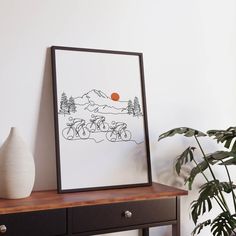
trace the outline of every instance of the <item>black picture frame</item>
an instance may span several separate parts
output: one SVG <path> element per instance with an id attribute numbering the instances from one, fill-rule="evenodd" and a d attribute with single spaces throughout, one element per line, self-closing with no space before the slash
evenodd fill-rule
<path id="1" fill-rule="evenodd" d="M 143 54 L 138 52 L 131 52 L 58 46 L 51 46 L 54 116 L 56 158 L 57 170 L 57 189 L 59 193 L 99 190 L 131 187 L 148 186 L 152 184 L 151 167 L 145 90 L 143 60 Z M 121 100 L 122 91 L 128 98 Z M 119 91 L 113 89 L 113 84 Z M 110 96 L 106 95 L 113 91 Z M 113 161 L 111 156 L 115 156 Z"/>

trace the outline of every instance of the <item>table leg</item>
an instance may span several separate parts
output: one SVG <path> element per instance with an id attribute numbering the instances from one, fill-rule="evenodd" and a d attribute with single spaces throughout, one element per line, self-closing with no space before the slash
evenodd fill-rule
<path id="1" fill-rule="evenodd" d="M 149 236 L 149 228 L 143 228 L 142 231 L 142 236 Z"/>
<path id="2" fill-rule="evenodd" d="M 176 204 L 177 202 L 176 206 L 176 210 L 177 220 L 176 224 L 173 224 L 172 227 L 172 236 L 180 236 L 180 197 L 176 197 Z"/>

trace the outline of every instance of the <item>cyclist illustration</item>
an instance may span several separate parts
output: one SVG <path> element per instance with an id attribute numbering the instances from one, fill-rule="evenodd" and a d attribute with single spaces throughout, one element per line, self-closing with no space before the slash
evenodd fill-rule
<path id="1" fill-rule="evenodd" d="M 107 140 L 112 141 L 110 142 L 115 142 L 120 140 L 125 141 L 129 141 L 131 139 L 131 135 L 132 136 L 130 131 L 125 128 L 127 128 L 127 124 L 123 122 L 120 122 L 112 121 L 109 131 L 107 131 L 106 136 Z"/>
<path id="2" fill-rule="evenodd" d="M 83 119 L 70 117 L 68 118 L 69 122 L 66 125 L 68 126 L 62 130 L 62 135 L 65 139 L 70 140 L 75 139 L 73 138 L 78 137 L 82 139 L 88 139 L 90 135 L 90 131 L 85 127 L 85 120 Z"/>
<path id="3" fill-rule="evenodd" d="M 91 117 L 90 122 L 86 125 L 87 129 L 91 132 L 101 131 L 102 132 L 108 131 L 109 127 L 108 123 L 106 122 L 105 121 L 105 117 L 103 116 L 96 115 L 96 116 L 92 114 Z"/>

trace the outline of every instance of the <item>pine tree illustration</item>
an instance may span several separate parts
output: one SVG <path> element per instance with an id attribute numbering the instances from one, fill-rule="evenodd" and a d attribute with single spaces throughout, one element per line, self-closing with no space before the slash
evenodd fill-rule
<path id="1" fill-rule="evenodd" d="M 61 96 L 60 107 L 59 113 L 61 113 L 65 115 L 66 114 L 68 114 L 68 100 L 67 96 L 65 92 L 63 92 Z"/>
<path id="2" fill-rule="evenodd" d="M 71 113 L 71 112 L 74 113 L 77 111 L 76 108 L 75 101 L 74 103 L 74 98 L 72 96 L 69 98 L 68 105 L 68 112 Z"/>
<path id="3" fill-rule="evenodd" d="M 134 110 L 133 104 L 131 100 L 129 100 L 128 103 L 127 110 L 129 115 L 133 114 Z"/>
<path id="4" fill-rule="evenodd" d="M 142 115 L 141 111 L 141 107 L 139 103 L 139 101 L 137 97 L 134 98 L 134 103 L 133 107 L 134 107 L 133 111 L 133 115 L 136 116 L 141 116 Z"/>

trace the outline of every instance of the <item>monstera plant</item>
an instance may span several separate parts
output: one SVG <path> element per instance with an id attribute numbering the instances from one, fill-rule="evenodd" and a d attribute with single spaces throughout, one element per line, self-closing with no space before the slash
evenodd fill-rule
<path id="1" fill-rule="evenodd" d="M 192 162 L 189 174 L 185 181 L 190 191 L 197 175 L 202 175 L 205 182 L 200 187 L 198 198 L 191 203 L 191 213 L 192 219 L 195 225 L 192 235 L 198 235 L 204 227 L 210 227 L 211 231 L 214 236 L 223 236 L 236 235 L 236 196 L 234 190 L 236 186 L 233 184 L 228 166 L 231 165 L 236 165 L 236 127 L 231 127 L 225 130 L 210 130 L 205 133 L 191 128 L 184 127 L 176 128 L 164 133 L 159 136 L 159 140 L 179 134 L 189 138 L 193 138 L 196 142 L 196 147 L 190 146 L 181 154 L 176 158 L 175 167 L 176 172 L 179 176 L 182 168 Z M 218 143 L 224 143 L 224 150 L 219 151 L 219 150 L 209 154 L 204 151 L 202 146 L 200 143 L 200 139 L 207 136 L 216 139 Z M 213 209 L 214 204 L 218 205 L 220 210 L 220 214 L 214 218 L 210 217 L 202 222 L 200 222 L 200 216 L 205 215 Z M 225 172 L 227 177 L 227 181 L 222 181 L 217 178 L 213 165 L 220 165 Z M 196 155 L 196 151 L 197 147 L 201 153 L 200 157 Z"/>

